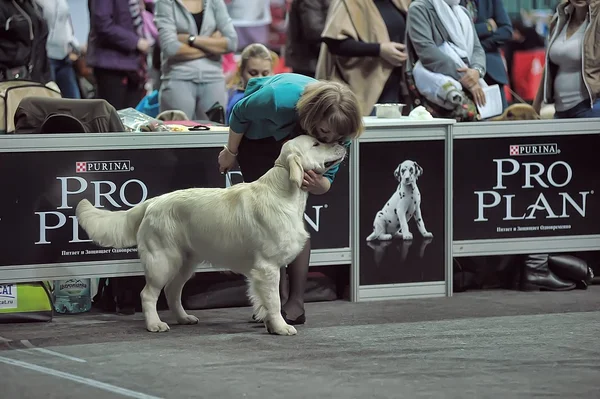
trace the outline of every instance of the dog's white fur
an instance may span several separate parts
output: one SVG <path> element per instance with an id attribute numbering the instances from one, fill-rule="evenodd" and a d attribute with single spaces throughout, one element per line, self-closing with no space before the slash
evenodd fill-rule
<path id="1" fill-rule="evenodd" d="M 255 182 L 237 184 L 226 189 L 216 188 L 196 188 L 180 190 L 149 199 L 129 210 L 112 212 L 95 208 L 87 199 L 78 204 L 76 212 L 79 223 L 94 242 L 104 247 L 126 248 L 137 245 L 139 256 L 145 272 L 146 285 L 140 295 L 147 329 L 152 332 L 169 331 L 169 326 L 160 319 L 156 309 L 157 300 L 164 286 L 169 307 L 180 324 L 197 324 L 199 319 L 186 313 L 182 306 L 181 295 L 183 286 L 194 273 L 197 265 L 203 262 L 217 267 L 230 269 L 247 277 L 249 293 L 257 318 L 264 321 L 269 332 L 281 335 L 294 335 L 297 331 L 282 318 L 279 290 L 280 268 L 292 261 L 301 251 L 309 236 L 302 217 L 309 194 L 301 189 L 305 169 L 323 173 L 346 157 L 345 148 L 338 144 L 324 144 L 309 136 L 303 135 L 285 143 L 273 168 Z"/>
<path id="2" fill-rule="evenodd" d="M 421 195 L 417 183 L 417 178 L 423 174 L 423 170 L 415 161 L 409 160 L 405 160 L 394 170 L 394 177 L 400 182 L 396 190 L 388 201 L 376 215 L 373 224 L 373 232 L 367 237 L 366 241 L 383 240 L 390 240 L 397 237 L 407 240 L 412 240 L 413 236 L 408 227 L 408 222 L 414 217 L 418 229 L 421 235 L 425 238 L 432 238 L 433 234 L 426 230 L 421 211 Z"/>

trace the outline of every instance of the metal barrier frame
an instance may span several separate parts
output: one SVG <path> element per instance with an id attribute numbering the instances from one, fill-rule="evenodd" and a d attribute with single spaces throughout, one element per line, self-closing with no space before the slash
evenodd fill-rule
<path id="1" fill-rule="evenodd" d="M 452 248 L 452 164 L 452 131 L 455 121 L 447 119 L 437 119 L 426 121 L 398 121 L 382 119 L 369 120 L 370 128 L 358 141 L 353 147 L 351 157 L 354 161 L 351 166 L 352 190 L 352 205 L 351 230 L 353 234 L 351 245 L 352 250 L 351 287 L 351 301 L 367 301 L 446 296 L 452 296 L 452 265 L 453 261 Z M 444 264 L 445 280 L 437 282 L 411 283 L 401 284 L 387 284 L 368 286 L 360 286 L 360 246 L 362 239 L 359 228 L 360 212 L 360 143 L 387 142 L 420 141 L 426 140 L 443 140 L 445 144 L 445 222 Z"/>
<path id="2" fill-rule="evenodd" d="M 227 133 L 214 133 L 208 132 L 196 133 L 157 132 L 153 133 L 118 133 L 84 134 L 26 135 L 0 135 L 0 154 L 10 152 L 31 152 L 103 150 L 186 148 L 198 148 L 221 147 L 227 140 Z M 129 260 L 118 260 L 25 265 L 0 267 L 0 283 L 13 283 L 44 280 L 65 279 L 75 276 L 86 278 L 144 275 L 139 258 Z M 351 264 L 351 252 L 349 248 L 319 249 L 311 251 L 311 266 L 346 265 Z M 222 270 L 199 264 L 197 272 L 205 272 Z M 352 168 L 352 157 L 348 167 Z M 349 207 L 348 217 L 352 216 Z M 348 237 L 351 243 L 351 230 Z"/>

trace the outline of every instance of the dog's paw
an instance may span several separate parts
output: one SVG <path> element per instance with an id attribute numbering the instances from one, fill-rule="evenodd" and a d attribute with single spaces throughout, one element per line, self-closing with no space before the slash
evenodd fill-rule
<path id="1" fill-rule="evenodd" d="M 182 318 L 178 318 L 178 324 L 185 325 L 190 325 L 197 324 L 199 323 L 199 319 L 195 316 L 191 315 L 186 315 L 186 316 Z"/>
<path id="2" fill-rule="evenodd" d="M 405 240 L 412 240 L 413 238 L 413 234 L 409 232 L 402 234 L 402 238 Z"/>
<path id="3" fill-rule="evenodd" d="M 166 332 L 170 330 L 170 328 L 167 323 L 165 323 L 161 321 L 155 323 L 147 324 L 147 330 L 150 332 Z"/>
<path id="4" fill-rule="evenodd" d="M 275 327 L 272 323 L 266 322 L 265 323 L 266 327 L 269 334 L 287 336 L 297 335 L 297 330 L 293 326 L 286 324 L 288 323 L 283 323 L 276 326 Z"/>
<path id="5" fill-rule="evenodd" d="M 393 239 L 393 238 L 392 234 L 382 234 L 379 238 L 380 241 L 388 241 Z"/>
<path id="6" fill-rule="evenodd" d="M 433 238 L 433 234 L 430 232 L 425 232 L 423 235 L 424 238 Z"/>

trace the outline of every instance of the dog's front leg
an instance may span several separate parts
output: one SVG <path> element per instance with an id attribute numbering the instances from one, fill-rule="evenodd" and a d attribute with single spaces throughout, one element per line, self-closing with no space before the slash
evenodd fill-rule
<path id="1" fill-rule="evenodd" d="M 414 217 L 417 225 L 417 227 L 421 235 L 425 238 L 432 238 L 433 234 L 427 231 L 424 222 L 421 211 L 420 204 L 416 207 L 416 208 Z"/>
<path id="2" fill-rule="evenodd" d="M 264 264 L 260 265 L 256 265 L 250 274 L 251 284 L 262 305 L 266 310 L 265 324 L 268 332 L 272 334 L 283 335 L 295 335 L 297 332 L 293 326 L 287 324 L 281 314 L 281 302 L 279 290 L 280 272 L 279 268 L 273 265 Z"/>
<path id="3" fill-rule="evenodd" d="M 407 216 L 407 210 L 408 208 L 404 202 L 405 201 L 400 201 L 396 210 L 396 212 L 400 226 L 400 230 L 398 236 L 401 236 L 405 240 L 412 240 L 413 236 L 409 230 Z"/>

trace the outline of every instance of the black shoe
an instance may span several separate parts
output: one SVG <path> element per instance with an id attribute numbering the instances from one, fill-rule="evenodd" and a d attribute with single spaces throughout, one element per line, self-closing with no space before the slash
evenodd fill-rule
<path id="1" fill-rule="evenodd" d="M 549 255 L 548 265 L 551 271 L 564 280 L 575 282 L 577 289 L 586 289 L 594 277 L 594 274 L 591 268 L 589 268 L 586 261 L 575 256 L 559 254 L 557 255 Z"/>
<path id="2" fill-rule="evenodd" d="M 576 289 L 576 284 L 563 280 L 550 271 L 548 264 L 548 260 L 549 256 L 546 254 L 532 254 L 525 256 L 522 275 L 521 277 L 520 288 L 523 291 L 531 291 L 535 290 L 548 291 L 566 291 Z"/>
<path id="3" fill-rule="evenodd" d="M 282 316 L 288 325 L 300 325 L 305 324 L 306 320 L 305 313 L 303 313 L 297 318 L 293 320 L 288 319 L 287 316 L 286 312 L 283 309 L 281 312 Z"/>

